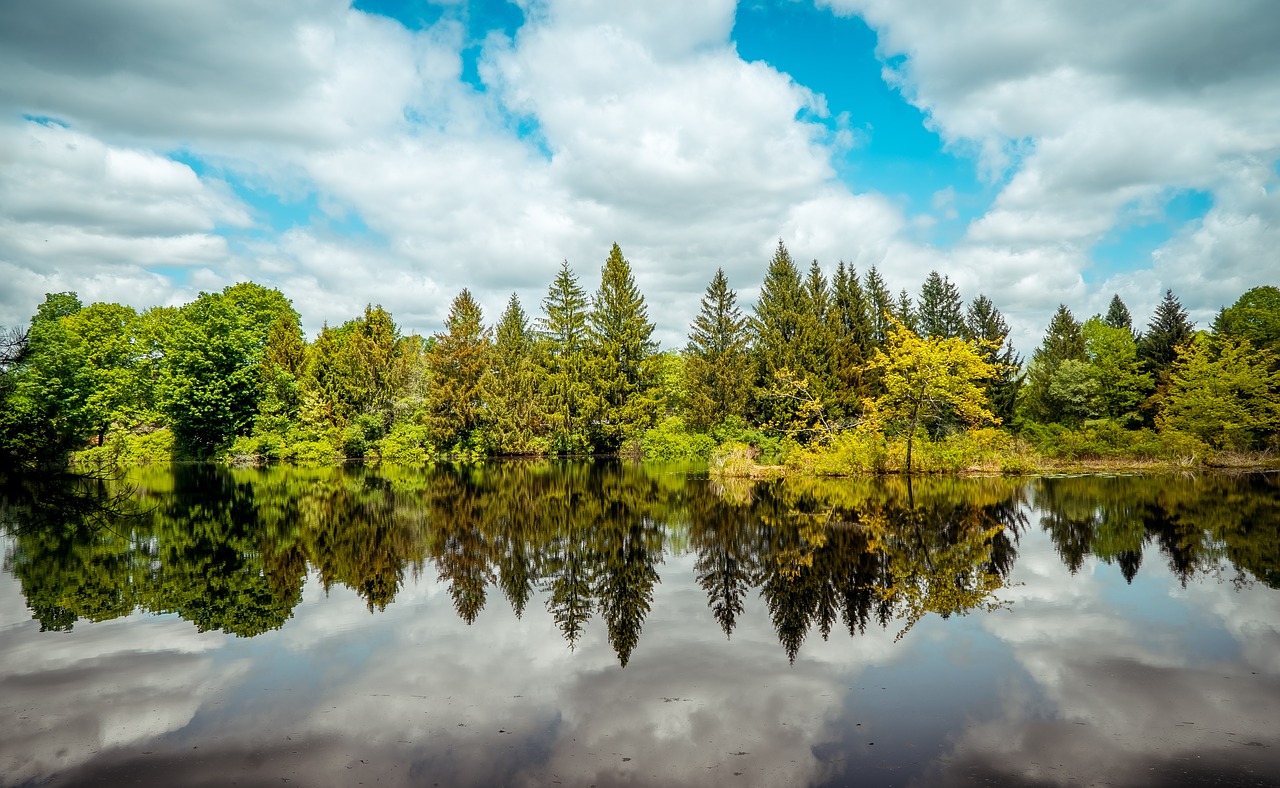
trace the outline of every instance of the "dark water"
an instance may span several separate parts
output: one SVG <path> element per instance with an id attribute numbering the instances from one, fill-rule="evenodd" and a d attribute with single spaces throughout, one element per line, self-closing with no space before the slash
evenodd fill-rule
<path id="1" fill-rule="evenodd" d="M 823 481 L 718 484 L 680 470 L 638 466 L 542 463 L 422 470 L 361 468 L 234 471 L 204 466 L 138 472 L 125 483 L 12 490 L 0 513 L 8 526 L 0 584 L 0 785 L 502 786 L 1280 785 L 1280 480 L 1276 476 L 1121 478 Z"/>

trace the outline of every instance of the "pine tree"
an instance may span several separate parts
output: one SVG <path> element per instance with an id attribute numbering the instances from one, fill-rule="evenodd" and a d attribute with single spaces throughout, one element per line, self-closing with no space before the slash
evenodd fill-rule
<path id="1" fill-rule="evenodd" d="M 1177 357 L 1177 348 L 1187 344 L 1194 332 L 1194 326 L 1188 318 L 1188 314 L 1171 290 L 1166 290 L 1165 296 L 1157 307 L 1138 345 L 1138 354 L 1146 369 L 1157 381 L 1161 381 Z"/>
<path id="2" fill-rule="evenodd" d="M 723 269 L 717 269 L 701 301 L 700 310 L 691 327 L 685 352 L 686 360 L 685 370 L 688 401 L 687 408 L 689 426 L 699 430 L 707 429 L 728 417 L 744 415 L 750 383 L 747 347 L 746 321 L 736 303 L 736 293 L 730 288 Z"/>
<path id="3" fill-rule="evenodd" d="M 1103 322 L 1113 328 L 1122 328 L 1128 330 L 1133 334 L 1133 327 L 1132 318 L 1130 312 L 1118 293 L 1113 295 Z"/>
<path id="4" fill-rule="evenodd" d="M 984 389 L 993 412 L 1003 423 L 1009 423 L 1013 419 L 1017 396 L 1025 378 L 1021 371 L 1021 358 L 1008 341 L 1009 327 L 1002 315 L 987 296 L 980 294 L 968 307 L 966 318 L 965 335 L 969 340 L 985 343 L 979 347 L 979 353 L 994 370 L 993 376 L 985 382 Z"/>
<path id="5" fill-rule="evenodd" d="M 654 359 L 658 344 L 650 339 L 655 325 L 648 319 L 645 301 L 635 284 L 630 265 L 615 242 L 602 268 L 601 282 L 588 317 L 592 390 L 592 443 L 597 451 L 617 451 L 626 439 L 635 438 L 654 423 L 660 403 L 655 395 L 656 373 Z"/>
<path id="6" fill-rule="evenodd" d="M 909 293 L 906 289 L 901 289 L 892 311 L 892 316 L 911 332 L 917 332 L 919 322 L 918 316 Z"/>
<path id="7" fill-rule="evenodd" d="M 760 421 L 776 423 L 787 414 L 778 411 L 779 400 L 772 394 L 777 374 L 784 370 L 798 375 L 799 359 L 798 349 L 802 319 L 806 308 L 802 277 L 781 240 L 780 241 L 768 268 L 750 323 L 755 381 L 752 409 Z"/>
<path id="8" fill-rule="evenodd" d="M 868 300 L 859 283 L 857 272 L 840 261 L 833 279 L 833 313 L 831 321 L 834 327 L 833 376 L 834 393 L 832 407 L 832 416 L 839 420 L 851 419 L 860 411 L 862 399 L 871 396 L 868 376 L 864 375 L 864 369 L 872 354 L 874 330 Z"/>
<path id="9" fill-rule="evenodd" d="M 1052 389 L 1063 365 L 1074 363 L 1083 365 L 1085 361 L 1085 344 L 1082 327 L 1065 304 L 1060 304 L 1048 326 L 1040 347 L 1034 352 L 1028 374 L 1025 402 L 1027 416 L 1036 421 L 1047 423 L 1059 421 L 1067 417 L 1064 399 Z"/>
<path id="10" fill-rule="evenodd" d="M 435 334 L 435 343 L 428 352 L 428 363 L 431 385 L 428 393 L 426 425 L 437 447 L 471 451 L 481 449 L 485 437 L 482 433 L 486 394 L 490 387 L 487 378 L 491 373 L 493 361 L 490 333 L 482 324 L 482 311 L 465 288 L 453 301 L 446 322 L 446 332 Z"/>
<path id="11" fill-rule="evenodd" d="M 814 260 L 804 281 L 801 318 L 797 346 L 797 368 L 793 371 L 808 382 L 810 392 L 825 405 L 833 389 L 833 357 L 835 346 L 835 328 L 831 318 L 831 291 L 818 263 Z"/>
<path id="12" fill-rule="evenodd" d="M 876 347 L 884 348 L 888 340 L 891 326 L 889 316 L 893 314 L 895 309 L 893 299 L 885 282 L 876 268 L 872 266 L 867 273 L 864 288 L 868 304 L 868 311 L 872 326 L 872 337 Z"/>
<path id="13" fill-rule="evenodd" d="M 584 401 L 588 393 L 586 373 L 586 352 L 588 300 L 566 260 L 562 264 L 542 303 L 544 314 L 539 323 L 546 369 L 544 391 L 553 451 L 565 453 L 585 451 L 587 447 L 583 426 Z"/>
<path id="14" fill-rule="evenodd" d="M 947 277 L 941 277 L 936 270 L 930 272 L 922 287 L 917 311 L 919 332 L 921 336 L 946 338 L 963 336 L 965 330 L 965 322 L 963 312 L 963 303 L 958 289 Z"/>
<path id="15" fill-rule="evenodd" d="M 536 355 L 538 346 L 518 296 L 513 293 L 496 327 L 495 334 L 495 361 L 489 400 L 489 430 L 495 451 L 512 455 L 536 453 L 540 447 L 537 440 L 546 430 L 541 393 L 541 372 Z"/>

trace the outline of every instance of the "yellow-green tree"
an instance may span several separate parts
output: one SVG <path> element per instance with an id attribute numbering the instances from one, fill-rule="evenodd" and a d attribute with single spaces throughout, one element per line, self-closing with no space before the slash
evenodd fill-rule
<path id="1" fill-rule="evenodd" d="M 880 373 L 883 393 L 870 404 L 869 411 L 873 418 L 890 429 L 897 428 L 907 435 L 906 472 L 911 473 L 913 440 L 920 425 L 946 417 L 957 417 L 972 427 L 987 422 L 998 423 L 998 419 L 991 413 L 982 384 L 996 373 L 991 363 L 985 360 L 974 345 L 958 338 L 921 338 L 894 318 L 891 326 L 887 353 L 878 349 L 871 367 Z"/>
<path id="2" fill-rule="evenodd" d="M 1177 429 L 1197 436 L 1217 449 L 1242 450 L 1257 448 L 1280 427 L 1280 372 L 1275 371 L 1275 358 L 1268 351 L 1255 349 L 1248 340 L 1219 337 L 1214 339 L 1202 338 L 1180 348 L 1177 360 L 1169 372 L 1167 392 L 1163 398 L 1156 422 L 1158 429 Z"/>

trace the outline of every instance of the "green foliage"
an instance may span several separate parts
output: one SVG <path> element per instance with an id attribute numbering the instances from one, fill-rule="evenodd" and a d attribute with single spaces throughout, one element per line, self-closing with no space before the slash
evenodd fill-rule
<path id="1" fill-rule="evenodd" d="M 1165 377 L 1177 358 L 1179 347 L 1183 346 L 1191 339 L 1194 329 L 1186 311 L 1170 289 L 1165 294 L 1153 315 L 1146 330 L 1138 341 L 1138 355 L 1146 371 L 1151 375 L 1158 388 L 1163 389 Z"/>
<path id="2" fill-rule="evenodd" d="M 1262 286 L 1249 289 L 1231 306 L 1221 311 L 1215 320 L 1214 327 L 1215 333 L 1241 340 L 1247 340 L 1255 348 L 1269 351 L 1274 355 L 1280 356 L 1280 288 L 1273 286 Z"/>
<path id="3" fill-rule="evenodd" d="M 947 277 L 943 277 L 935 270 L 930 272 L 922 287 L 919 299 L 918 314 L 918 325 L 920 335 L 927 338 L 944 338 L 965 336 L 967 328 L 963 313 L 963 302 L 958 289 Z"/>
<path id="4" fill-rule="evenodd" d="M 659 424 L 645 432 L 642 444 L 643 455 L 646 460 L 660 461 L 707 460 L 717 445 L 715 439 L 705 433 L 689 431 L 681 418 L 673 416 L 662 420 Z"/>
<path id="5" fill-rule="evenodd" d="M 421 465 L 430 462 L 437 452 L 435 445 L 431 442 L 428 429 L 423 426 L 401 422 L 396 424 L 389 433 L 377 443 L 376 451 L 383 463 L 391 463 L 413 465 Z"/>
<path id="6" fill-rule="evenodd" d="M 966 313 L 964 334 L 969 341 L 974 341 L 980 355 L 992 366 L 993 375 L 984 385 L 984 390 L 994 415 L 1005 425 L 1013 422 L 1018 396 L 1025 378 L 1021 371 L 1021 359 L 1008 340 L 1010 329 L 1003 316 L 987 296 L 980 294 L 969 306 Z"/>
<path id="7" fill-rule="evenodd" d="M 547 445 L 546 435 L 550 429 L 543 396 L 545 389 L 545 359 L 542 352 L 545 346 L 537 341 L 518 298 L 513 294 L 495 330 L 495 362 L 487 405 L 488 434 L 495 451 L 500 454 L 527 455 L 545 453 Z"/>
<path id="8" fill-rule="evenodd" d="M 544 315 L 538 322 L 542 343 L 541 357 L 545 359 L 544 395 L 551 445 L 556 452 L 573 453 L 587 450 L 584 409 L 589 392 L 587 369 L 587 320 L 588 304 L 585 291 L 579 284 L 567 261 L 564 261 L 542 302 Z"/>
<path id="9" fill-rule="evenodd" d="M 868 305 L 868 312 L 872 329 L 872 340 L 877 347 L 884 348 L 888 343 L 892 327 L 890 317 L 894 311 L 894 302 L 885 282 L 874 265 L 866 273 L 864 288 Z"/>
<path id="10" fill-rule="evenodd" d="M 100 444 L 75 452 L 74 460 L 77 465 L 108 468 L 140 465 L 169 464 L 174 458 L 175 444 L 173 431 L 166 429 L 158 429 L 145 432 L 135 432 L 117 427 L 110 430 Z"/>
<path id="11" fill-rule="evenodd" d="M 1248 341 L 1222 337 L 1214 340 L 1202 339 L 1183 347 L 1168 377 L 1168 385 L 1156 422 L 1161 430 L 1174 429 L 1192 434 L 1217 449 L 1239 451 L 1260 448 L 1280 430 L 1280 376 L 1275 357 L 1267 351 L 1254 349 Z"/>
<path id="12" fill-rule="evenodd" d="M 791 419 L 785 403 L 770 395 L 778 370 L 802 371 L 799 346 L 806 303 L 801 276 L 784 245 L 780 241 L 768 268 L 749 326 L 755 379 L 752 402 L 752 414 L 762 423 L 789 423 Z"/>
<path id="13" fill-rule="evenodd" d="M 1133 325 L 1130 311 L 1118 294 L 1114 294 L 1109 304 L 1108 310 L 1103 320 L 1106 325 L 1112 328 L 1123 329 L 1133 334 Z"/>
<path id="14" fill-rule="evenodd" d="M 446 332 L 435 336 L 435 343 L 428 353 L 428 367 L 431 385 L 427 397 L 427 413 L 425 422 L 436 445 L 447 449 L 468 449 L 481 440 L 487 400 L 492 386 L 490 378 L 494 364 L 494 353 L 489 330 L 482 325 L 482 311 L 465 288 L 453 301 L 446 323 Z"/>
<path id="15" fill-rule="evenodd" d="M 1080 418 L 1079 403 L 1088 398 L 1086 393 L 1079 392 L 1076 384 L 1088 379 L 1083 368 L 1068 369 L 1065 379 L 1058 380 L 1060 367 L 1067 361 L 1083 362 L 1085 358 L 1085 342 L 1082 327 L 1065 304 L 1060 304 L 1048 326 L 1040 347 L 1034 352 L 1027 374 L 1027 385 L 1023 392 L 1022 410 L 1026 420 L 1045 423 Z M 1070 394 L 1073 398 L 1065 401 L 1060 398 L 1064 394 Z"/>

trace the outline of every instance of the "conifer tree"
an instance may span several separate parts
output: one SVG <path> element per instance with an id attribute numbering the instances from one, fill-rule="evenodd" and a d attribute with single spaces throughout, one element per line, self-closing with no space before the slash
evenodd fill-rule
<path id="1" fill-rule="evenodd" d="M 544 315 L 539 321 L 546 370 L 544 393 L 553 451 L 564 453 L 585 451 L 587 447 L 583 426 L 584 401 L 587 395 L 586 356 L 588 302 L 586 294 L 566 260 L 562 264 L 542 303 Z"/>
<path id="2" fill-rule="evenodd" d="M 919 320 L 910 295 L 906 289 L 901 289 L 892 311 L 892 316 L 913 333 L 917 331 Z"/>
<path id="3" fill-rule="evenodd" d="M 655 326 L 648 318 L 644 297 L 635 284 L 630 265 L 615 242 L 602 269 L 600 287 L 595 296 L 588 319 L 590 341 L 592 440 L 594 450 L 610 452 L 618 450 L 626 439 L 635 438 L 654 423 L 660 404 L 656 395 L 656 370 L 654 360 L 658 344 L 650 339 Z"/>
<path id="4" fill-rule="evenodd" d="M 1021 358 L 1008 341 L 1009 327 L 1002 315 L 987 296 L 981 294 L 968 306 L 964 335 L 971 341 L 979 342 L 979 354 L 993 368 L 993 376 L 984 383 L 984 389 L 994 414 L 1004 423 L 1012 421 L 1018 393 L 1025 379 L 1021 371 Z"/>
<path id="5" fill-rule="evenodd" d="M 919 334 L 923 337 L 935 337 L 946 338 L 963 336 L 965 332 L 965 322 L 963 312 L 963 304 L 958 288 L 946 277 L 941 277 L 936 270 L 930 272 L 922 287 L 917 311 Z"/>
<path id="6" fill-rule="evenodd" d="M 872 327 L 872 340 L 879 349 L 885 347 L 889 337 L 891 325 L 890 318 L 895 309 L 893 298 L 885 282 L 874 265 L 866 273 L 864 289 L 868 305 L 868 312 Z"/>
<path id="7" fill-rule="evenodd" d="M 818 263 L 814 260 L 804 281 L 801 318 L 797 346 L 797 369 L 792 370 L 808 382 L 810 392 L 825 405 L 833 389 L 833 357 L 835 346 L 834 326 L 831 320 L 831 291 Z"/>
<path id="8" fill-rule="evenodd" d="M 748 363 L 746 321 L 736 303 L 736 293 L 730 288 L 723 269 L 717 269 L 701 301 L 700 311 L 693 321 L 685 350 L 688 424 L 694 429 L 704 430 L 731 416 L 744 416 L 751 377 Z"/>
<path id="9" fill-rule="evenodd" d="M 482 311 L 465 288 L 453 301 L 445 323 L 446 331 L 435 335 L 435 342 L 428 352 L 428 366 L 431 384 L 428 392 L 426 425 L 434 442 L 441 448 L 461 450 L 480 450 L 485 437 L 482 433 L 487 393 L 491 386 L 487 378 L 492 373 L 493 355 L 490 333 L 482 324 Z"/>
<path id="10" fill-rule="evenodd" d="M 513 454 L 536 453 L 540 448 L 538 440 L 546 428 L 540 388 L 540 371 L 537 356 L 538 346 L 518 296 L 513 293 L 496 327 L 494 370 L 489 398 L 489 431 L 494 449 L 500 453 Z"/>
<path id="11" fill-rule="evenodd" d="M 802 374 L 799 370 L 799 349 L 801 325 L 806 306 L 803 283 L 800 274 L 781 239 L 768 268 L 750 323 L 755 375 L 752 410 L 761 422 L 778 423 L 786 417 L 785 408 L 779 412 L 780 401 L 773 393 L 777 373 L 785 371 L 794 376 Z"/>
<path id="12" fill-rule="evenodd" d="M 1113 328 L 1120 328 L 1128 330 L 1133 334 L 1133 327 L 1132 318 L 1130 312 L 1118 293 L 1113 295 L 1104 319 L 1105 324 Z"/>
<path id="13" fill-rule="evenodd" d="M 1085 344 L 1082 327 L 1065 304 L 1060 304 L 1048 326 L 1040 347 L 1034 352 L 1028 373 L 1025 402 L 1027 416 L 1033 420 L 1046 423 L 1060 421 L 1068 416 L 1063 392 L 1054 390 L 1055 379 L 1062 373 L 1065 364 L 1070 371 L 1072 364 L 1085 365 Z"/>
<path id="14" fill-rule="evenodd" d="M 833 378 L 834 393 L 831 413 L 835 419 L 851 419 L 860 409 L 860 404 L 864 398 L 871 396 L 869 376 L 864 374 L 864 369 L 872 354 L 874 329 L 868 300 L 860 284 L 856 270 L 841 261 L 833 278 L 832 297 L 833 312 L 831 322 L 834 327 Z"/>
<path id="15" fill-rule="evenodd" d="M 1194 328 L 1180 302 L 1170 290 L 1166 290 L 1164 297 L 1156 309 L 1145 332 L 1138 343 L 1138 354 L 1146 369 L 1158 382 L 1162 379 L 1177 358 L 1177 348 L 1187 344 L 1194 332 Z"/>

